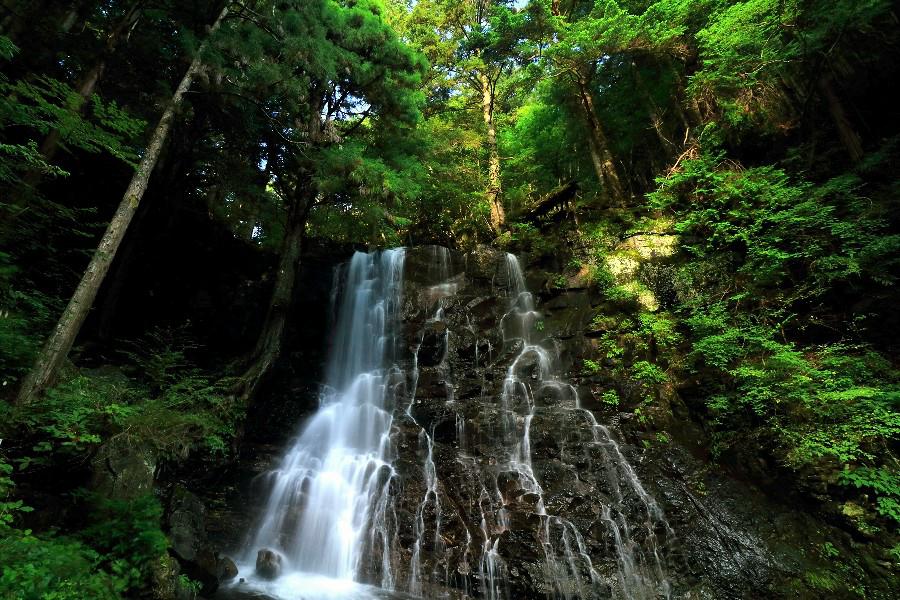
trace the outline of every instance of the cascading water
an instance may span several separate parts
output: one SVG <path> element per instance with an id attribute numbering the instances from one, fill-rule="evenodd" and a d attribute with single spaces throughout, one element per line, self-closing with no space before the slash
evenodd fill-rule
<path id="1" fill-rule="evenodd" d="M 417 251 L 419 281 L 410 290 L 410 303 L 419 305 L 418 331 L 400 319 L 406 253 L 403 249 L 355 255 L 336 280 L 332 301 L 337 310 L 332 349 L 319 408 L 269 478 L 272 493 L 248 545 L 241 570 L 247 587 L 281 599 L 376 599 L 397 588 L 416 597 L 513 600 L 522 562 L 506 545 L 535 543 L 531 589 L 555 600 L 621 599 L 648 600 L 671 596 L 660 548 L 675 538 L 658 505 L 644 487 L 611 435 L 580 402 L 576 388 L 557 375 L 559 356 L 514 255 L 498 255 L 497 282 L 508 298 L 462 293 L 471 281 L 451 272 L 451 256 L 445 247 Z M 577 486 L 582 476 L 594 482 L 584 486 L 596 508 L 591 519 L 572 516 L 559 499 L 559 484 L 546 479 L 571 450 L 566 444 L 567 428 L 574 428 L 577 448 L 568 466 Z M 269 549 L 282 560 L 282 575 L 272 580 L 252 568 L 258 550 Z M 532 429 L 561 448 L 559 459 L 533 458 Z M 480 381 L 481 393 L 466 400 L 455 397 L 454 373 Z M 469 359 L 453 353 L 451 321 L 473 339 Z M 496 313 L 475 313 L 477 306 L 497 306 Z M 357 584 L 358 579 L 376 583 L 380 589 Z"/>
<path id="2" fill-rule="evenodd" d="M 271 549 L 281 558 L 283 574 L 267 584 L 257 571 L 245 585 L 261 587 L 268 593 L 287 598 L 342 597 L 369 597 L 354 584 L 364 560 L 381 561 L 381 586 L 388 589 L 393 586 L 390 552 L 394 526 L 388 492 L 393 473 L 390 435 L 398 388 L 405 382 L 405 375 L 392 363 L 397 346 L 397 325 L 402 292 L 404 252 L 403 248 L 371 254 L 356 253 L 336 281 L 334 298 L 339 305 L 325 388 L 318 408 L 275 471 L 270 472 L 271 494 L 258 526 L 246 550 L 245 563 L 250 571 L 259 549 Z"/>
<path id="3" fill-rule="evenodd" d="M 601 518 L 612 540 L 618 563 L 618 581 L 616 596 L 633 600 L 670 597 L 670 588 L 659 554 L 656 530 L 661 529 L 674 536 L 655 500 L 647 493 L 607 429 L 599 424 L 591 412 L 582 408 L 576 388 L 555 376 L 553 369 L 555 354 L 540 344 L 540 313 L 536 311 L 533 296 L 527 289 L 521 269 L 515 255 L 506 254 L 506 275 L 511 307 L 501 321 L 504 343 L 521 349 L 507 370 L 500 401 L 502 430 L 508 454 L 501 468 L 514 474 L 518 484 L 516 494 L 534 504 L 534 512 L 540 519 L 538 536 L 544 555 L 545 578 L 552 597 L 566 599 L 601 597 L 598 575 L 586 550 L 581 533 L 573 523 L 562 516 L 548 514 L 545 506 L 544 493 L 533 470 L 531 454 L 531 426 L 538 413 L 537 398 L 548 393 L 560 400 L 547 412 L 560 414 L 574 412 L 585 420 L 592 434 L 592 445 L 601 448 L 603 464 L 593 466 L 605 470 L 607 482 L 612 491 L 603 506 Z M 625 514 L 625 503 L 635 497 L 642 507 L 644 519 L 640 538 L 634 535 Z M 485 542 L 483 565 L 490 571 L 496 569 L 498 537 L 493 542 L 489 536 Z M 498 598 L 496 583 L 488 583 L 485 595 L 488 599 Z M 503 532 L 505 516 L 502 507 L 498 512 L 499 531 Z M 504 506 L 511 501 L 500 493 L 500 499 Z M 494 578 L 487 571 L 483 576 L 490 582 Z"/>

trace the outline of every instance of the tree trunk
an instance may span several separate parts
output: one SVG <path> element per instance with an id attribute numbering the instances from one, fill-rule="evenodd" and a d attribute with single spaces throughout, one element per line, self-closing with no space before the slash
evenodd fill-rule
<path id="1" fill-rule="evenodd" d="M 93 303 L 120 244 L 147 188 L 150 177 L 175 118 L 176 111 L 202 66 L 201 58 L 203 46 L 192 62 L 173 95 L 158 124 L 142 159 L 81 280 L 68 304 L 37 358 L 34 366 L 22 385 L 17 399 L 18 403 L 28 403 L 38 398 L 47 387 L 54 384 L 60 369 Z M 228 11 L 226 5 L 210 29 L 210 35 L 218 28 Z"/>
<path id="2" fill-rule="evenodd" d="M 840 139 L 852 162 L 857 164 L 862 158 L 864 153 L 862 147 L 861 139 L 854 129 L 828 75 L 819 80 L 819 86 L 825 97 L 828 109 L 838 133 Z"/>
<path id="3" fill-rule="evenodd" d="M 489 186 L 487 192 L 487 198 L 490 208 L 490 225 L 495 233 L 499 233 L 505 221 L 505 213 L 501 198 L 501 168 L 496 136 L 496 130 L 493 117 L 494 105 L 494 97 L 493 88 L 489 79 L 483 72 L 479 76 L 481 84 L 483 117 L 487 130 L 487 142 L 489 154 Z"/>
<path id="4" fill-rule="evenodd" d="M 298 190 L 290 208 L 289 214 L 271 298 L 262 329 L 250 359 L 250 365 L 238 381 L 235 393 L 243 402 L 252 398 L 261 383 L 271 370 L 281 351 L 286 323 L 299 270 L 307 219 L 311 208 L 315 200 L 315 189 L 310 181 L 305 189 Z"/>
<path id="5" fill-rule="evenodd" d="M 590 91 L 585 80 L 580 78 L 577 81 L 582 106 L 588 128 L 588 142 L 593 165 L 599 181 L 604 187 L 610 203 L 621 206 L 624 198 L 624 194 L 619 175 L 612 155 L 609 149 L 605 134 L 597 116 Z"/>
<path id="6" fill-rule="evenodd" d="M 306 224 L 310 212 L 316 200 L 317 192 L 312 180 L 312 175 L 301 168 L 290 203 L 282 246 L 272 294 L 264 322 L 254 350 L 249 359 L 249 365 L 233 389 L 233 394 L 245 403 L 252 398 L 261 383 L 269 373 L 281 351 L 287 318 L 299 269 Z M 323 104 L 320 91 L 314 86 L 310 92 L 311 99 L 310 118 L 307 124 L 307 140 L 312 145 L 316 145 L 322 141 L 322 127 L 321 110 Z"/>

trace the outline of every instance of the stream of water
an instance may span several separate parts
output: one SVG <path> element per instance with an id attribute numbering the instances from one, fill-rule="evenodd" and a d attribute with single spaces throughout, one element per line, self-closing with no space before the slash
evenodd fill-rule
<path id="1" fill-rule="evenodd" d="M 393 473 L 390 435 L 395 405 L 395 388 L 405 377 L 392 362 L 397 350 L 396 325 L 402 292 L 404 249 L 395 249 L 373 254 L 355 253 L 345 271 L 337 274 L 333 296 L 338 304 L 325 390 L 321 395 L 319 409 L 307 423 L 277 468 L 268 474 L 272 493 L 239 566 L 241 573 L 249 573 L 242 585 L 279 598 L 311 600 L 321 598 L 360 599 L 382 597 L 376 589 L 354 583 L 367 547 L 390 548 L 393 543 L 393 525 L 388 490 Z M 272 550 L 278 577 L 262 576 L 255 567 L 259 549 Z M 387 590 L 394 586 L 388 560 L 381 583 Z"/>
<path id="2" fill-rule="evenodd" d="M 333 299 L 336 315 L 326 384 L 318 407 L 276 469 L 267 474 L 270 496 L 239 565 L 243 589 L 286 600 L 356 600 L 393 597 L 401 590 L 405 597 L 445 597 L 451 587 L 455 598 L 481 597 L 487 600 L 510 600 L 509 571 L 503 557 L 503 534 L 510 529 L 510 510 L 526 510 L 535 517 L 534 535 L 540 549 L 546 596 L 560 600 L 607 598 L 646 600 L 671 597 L 670 587 L 660 553 L 659 531 L 669 540 L 675 537 L 655 500 L 645 489 L 608 430 L 581 406 L 576 388 L 556 375 L 557 352 L 542 330 L 542 321 L 517 259 L 509 254 L 501 266 L 509 306 L 499 323 L 505 356 L 512 356 L 498 397 L 481 396 L 481 405 L 492 412 L 498 435 L 499 455 L 476 457 L 467 451 L 466 417 L 456 413 L 456 462 L 480 486 L 474 522 L 464 524 L 466 539 L 463 551 L 444 548 L 442 482 L 435 461 L 435 434 L 415 420 L 413 408 L 419 376 L 419 342 L 408 349 L 400 342 L 405 250 L 397 249 L 368 254 L 357 253 L 336 277 Z M 564 515 L 548 512 L 544 489 L 532 461 L 531 430 L 535 419 L 578 422 L 600 463 L 589 466 L 603 477 L 603 503 L 597 518 L 615 565 L 614 582 L 596 571 L 582 531 Z M 416 431 L 423 489 L 411 524 L 398 523 L 394 482 L 401 479 L 395 470 L 397 418 Z M 425 326 L 443 325 L 445 355 L 438 358 L 438 369 L 444 362 L 451 332 L 444 322 L 445 300 L 457 294 L 458 280 L 451 278 L 450 252 L 435 246 L 428 275 L 434 283 L 423 292 L 434 312 Z M 412 547 L 399 549 L 398 528 L 412 525 Z M 493 358 L 480 355 L 475 343 L 475 366 L 491 367 Z M 448 381 L 446 406 L 457 406 Z M 265 568 L 259 566 L 257 552 L 268 551 Z M 358 584 L 362 574 L 377 587 Z M 555 400 L 546 407 L 541 401 L 549 395 Z"/>

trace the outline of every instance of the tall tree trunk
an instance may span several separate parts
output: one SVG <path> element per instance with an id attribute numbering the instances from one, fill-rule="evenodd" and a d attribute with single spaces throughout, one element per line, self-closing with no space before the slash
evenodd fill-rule
<path id="1" fill-rule="evenodd" d="M 265 319 L 247 368 L 233 389 L 235 396 L 245 402 L 253 397 L 260 384 L 270 372 L 281 351 L 287 318 L 300 265 L 305 229 L 309 213 L 316 201 L 317 191 L 310 173 L 303 173 L 301 168 L 290 203 L 278 267 L 271 297 Z M 321 111 L 323 103 L 320 91 L 314 86 L 310 93 L 311 98 L 310 117 L 306 127 L 307 139 L 312 146 L 322 141 L 322 126 Z"/>
<path id="2" fill-rule="evenodd" d="M 147 188 L 150 177 L 174 121 L 176 112 L 195 77 L 202 69 L 201 57 L 204 49 L 202 45 L 200 50 L 192 62 L 169 102 L 153 134 L 143 157 L 82 278 L 68 304 L 38 357 L 33 368 L 21 386 L 17 400 L 20 404 L 36 400 L 44 390 L 56 381 L 59 371 L 92 305 L 120 244 Z M 209 30 L 210 36 L 217 29 L 229 11 L 226 5 Z"/>
<path id="3" fill-rule="evenodd" d="M 315 199 L 316 192 L 313 183 L 309 182 L 304 189 L 298 189 L 290 208 L 271 297 L 263 326 L 250 359 L 249 366 L 239 380 L 234 393 L 244 402 L 253 396 L 261 383 L 271 370 L 281 351 L 287 319 L 299 270 L 307 219 Z"/>
<path id="4" fill-rule="evenodd" d="M 856 132 L 847 116 L 846 112 L 829 75 L 819 79 L 819 86 L 826 100 L 828 109 L 840 139 L 852 162 L 857 163 L 861 160 L 864 154 L 860 137 Z"/>
<path id="5" fill-rule="evenodd" d="M 490 225 L 495 233 L 499 233 L 505 221 L 505 214 L 501 196 L 501 168 L 496 136 L 496 131 L 493 114 L 494 110 L 494 90 L 488 77 L 482 72 L 479 76 L 481 85 L 483 117 L 487 132 L 487 142 L 489 154 L 489 186 L 487 192 L 487 198 L 490 208 Z"/>
<path id="6" fill-rule="evenodd" d="M 588 141 L 592 162 L 598 179 L 603 185 L 610 204 L 623 205 L 624 193 L 620 178 L 603 129 L 596 114 L 592 96 L 585 79 L 579 77 L 576 82 L 578 87 L 581 103 L 588 128 Z"/>

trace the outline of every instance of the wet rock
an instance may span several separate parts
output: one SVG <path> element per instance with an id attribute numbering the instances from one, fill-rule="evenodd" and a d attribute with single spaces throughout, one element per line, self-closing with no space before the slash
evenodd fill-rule
<path id="1" fill-rule="evenodd" d="M 507 370 L 523 349 L 522 340 L 503 339 L 502 317 L 509 311 L 512 282 L 505 253 L 484 247 L 464 256 L 453 252 L 450 267 L 453 293 L 438 280 L 433 268 L 434 248 L 408 249 L 401 349 L 398 364 L 407 369 L 412 365 L 411 348 L 419 347 L 419 377 L 416 398 L 403 397 L 395 414 L 392 437 L 397 456 L 385 470 L 396 515 L 396 545 L 390 574 L 398 590 L 408 590 L 413 547 L 417 544 L 422 597 L 484 596 L 488 583 L 484 547 L 496 549 L 500 594 L 507 599 L 669 597 L 673 600 L 814 597 L 797 586 L 822 540 L 824 526 L 720 473 L 722 469 L 681 449 L 688 446 L 699 455 L 703 440 L 688 438 L 690 412 L 673 386 L 654 386 L 652 404 L 639 420 L 631 410 L 648 395 L 646 389 L 613 371 L 624 362 L 618 356 L 602 362 L 601 337 L 626 331 L 630 308 L 601 302 L 593 290 L 544 289 L 540 334 L 530 339 L 553 355 L 552 381 L 543 381 L 536 356 L 523 357 L 516 371 L 522 385 L 503 412 L 501 398 Z M 656 578 L 656 553 L 669 590 L 626 590 L 620 553 L 634 547 L 635 578 Z M 281 557 L 272 550 L 261 549 L 256 570 L 260 576 L 276 577 L 282 568 Z M 380 581 L 384 566 L 373 560 L 362 567 L 366 581 Z M 622 267 L 632 268 L 627 258 L 658 261 L 637 248 L 623 249 Z M 533 293 L 556 277 L 547 272 L 530 283 Z M 602 363 L 598 373 L 581 372 L 586 357 Z M 662 444 L 651 424 L 664 429 L 672 439 Z M 430 436 L 434 471 L 424 465 Z M 606 391 L 616 391 L 619 405 L 602 400 Z M 523 435 L 527 416 L 531 417 L 527 449 Z M 627 348 L 628 361 L 640 360 L 633 347 Z M 433 492 L 426 481 L 432 472 L 438 479 Z M 564 575 L 556 582 L 547 577 L 554 568 Z M 547 568 L 548 552 L 558 563 Z M 407 383 L 400 378 L 391 382 L 401 388 Z M 531 472 L 539 487 L 525 480 Z"/>
<path id="2" fill-rule="evenodd" d="M 102 446 L 91 462 L 92 472 L 91 488 L 101 496 L 112 499 L 129 500 L 152 493 L 156 466 L 156 457 L 148 447 L 136 444 L 126 436 L 117 436 Z"/>
<path id="3" fill-rule="evenodd" d="M 205 507 L 198 497 L 181 486 L 175 486 L 172 491 L 167 512 L 165 519 L 171 548 L 182 560 L 194 561 L 206 541 L 205 520 Z"/>
<path id="4" fill-rule="evenodd" d="M 239 572 L 237 567 L 233 560 L 230 557 L 224 556 L 217 559 L 217 576 L 220 582 L 228 582 L 236 578 Z"/>
<path id="5" fill-rule="evenodd" d="M 467 253 L 464 258 L 464 263 L 466 274 L 474 283 L 484 285 L 493 283 L 502 287 L 507 283 L 505 270 L 499 267 L 505 266 L 506 254 L 503 252 L 490 247 L 481 245 L 471 252 Z"/>
<path id="6" fill-rule="evenodd" d="M 436 398 L 447 399 L 448 387 L 445 374 L 433 368 L 423 368 L 419 375 L 416 397 L 418 399 Z"/>
<path id="7" fill-rule="evenodd" d="M 268 579 L 274 579 L 280 576 L 282 569 L 282 564 L 283 560 L 280 554 L 270 549 L 262 549 L 258 551 L 256 562 L 256 572 L 260 577 Z"/>
<path id="8" fill-rule="evenodd" d="M 447 324 L 441 321 L 434 321 L 426 324 L 422 335 L 422 340 L 418 355 L 418 365 L 425 367 L 431 367 L 439 365 L 442 361 L 447 351 Z"/>
<path id="9" fill-rule="evenodd" d="M 220 581 L 217 571 L 218 571 L 216 554 L 210 548 L 203 548 L 197 554 L 194 560 L 190 560 L 178 559 L 182 571 L 192 580 L 200 583 L 200 594 L 205 597 L 211 596 L 218 588 Z"/>

